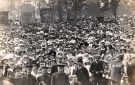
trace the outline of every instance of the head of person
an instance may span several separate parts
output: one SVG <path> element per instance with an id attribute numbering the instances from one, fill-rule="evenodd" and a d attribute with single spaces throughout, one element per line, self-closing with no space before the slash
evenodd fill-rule
<path id="1" fill-rule="evenodd" d="M 63 63 L 63 58 L 61 57 L 58 58 L 58 63 Z"/>
<path id="2" fill-rule="evenodd" d="M 52 65 L 56 65 L 57 61 L 56 63 L 56 59 L 52 59 L 51 64 Z"/>
<path id="3" fill-rule="evenodd" d="M 16 67 L 12 70 L 15 72 L 15 77 L 21 77 L 22 69 L 21 67 Z"/>
<path id="4" fill-rule="evenodd" d="M 56 57 L 56 52 L 52 50 L 47 54 L 50 56 L 50 59 L 55 59 Z"/>
<path id="5" fill-rule="evenodd" d="M 42 67 L 42 74 L 47 73 L 48 73 L 49 69 L 49 67 Z"/>
<path id="6" fill-rule="evenodd" d="M 39 56 L 39 61 L 44 61 L 44 57 L 43 56 Z"/>
<path id="7" fill-rule="evenodd" d="M 22 69 L 22 74 L 26 74 L 27 73 L 27 69 L 26 66 L 23 66 Z"/>
<path id="8" fill-rule="evenodd" d="M 9 60 L 7 59 L 3 59 L 1 62 L 3 65 L 7 63 Z"/>
<path id="9" fill-rule="evenodd" d="M 64 69 L 65 65 L 61 64 L 59 65 L 57 65 L 58 71 L 58 72 L 63 73 L 64 71 Z"/>
<path id="10" fill-rule="evenodd" d="M 93 57 L 90 56 L 88 59 L 90 63 L 91 62 L 93 61 Z"/>
<path id="11" fill-rule="evenodd" d="M 30 66 L 29 64 L 27 67 L 26 65 L 27 73 L 27 74 L 31 74 L 32 68 L 31 64 Z"/>
<path id="12" fill-rule="evenodd" d="M 124 57 L 123 55 L 119 55 L 118 59 L 120 60 L 118 61 L 123 61 Z"/>
<path id="13" fill-rule="evenodd" d="M 77 59 L 77 63 L 79 67 L 82 67 L 83 65 L 82 57 L 80 57 Z"/>
<path id="14" fill-rule="evenodd" d="M 121 48 L 120 51 L 121 54 L 123 54 L 127 52 L 128 51 L 124 48 Z"/>
<path id="15" fill-rule="evenodd" d="M 32 71 L 37 72 L 39 67 L 39 65 L 37 64 L 33 64 Z"/>
<path id="16" fill-rule="evenodd" d="M 96 55 L 95 57 L 95 61 L 99 61 L 101 58 L 101 56 L 100 55 Z"/>

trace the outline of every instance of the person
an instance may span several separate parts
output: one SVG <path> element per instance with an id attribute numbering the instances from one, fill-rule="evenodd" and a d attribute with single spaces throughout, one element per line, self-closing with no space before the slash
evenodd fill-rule
<path id="1" fill-rule="evenodd" d="M 129 76 L 123 76 L 121 80 L 120 85 L 131 85 L 129 82 L 128 77 Z"/>
<path id="2" fill-rule="evenodd" d="M 77 60 L 77 66 L 74 71 L 74 73 L 77 77 L 78 81 L 82 84 L 80 85 L 88 85 L 89 83 L 89 72 L 88 71 L 83 65 L 82 57 L 79 57 Z"/>
<path id="3" fill-rule="evenodd" d="M 99 59 L 101 59 L 100 55 L 97 54 L 95 57 L 95 59 L 91 64 L 89 71 L 92 73 L 93 79 L 94 79 L 92 83 L 94 84 L 92 85 L 98 85 L 96 84 L 101 85 L 102 85 L 102 75 L 104 71 L 104 69 L 103 62 Z"/>
<path id="4" fill-rule="evenodd" d="M 50 62 L 52 62 L 52 64 L 50 76 L 52 76 L 52 74 L 56 73 L 54 72 L 58 72 L 58 70 L 56 64 L 56 62 L 57 64 L 56 59 L 54 59 Z"/>
<path id="5" fill-rule="evenodd" d="M 3 68 L 3 66 L 0 66 L 0 85 L 4 84 L 3 83 L 3 80 L 4 78 L 2 74 Z"/>
<path id="6" fill-rule="evenodd" d="M 15 85 L 23 85 L 23 80 L 22 82 L 23 78 L 21 77 L 23 77 L 21 73 L 22 72 L 22 68 L 20 67 L 16 67 L 12 70 L 15 72 L 15 79 L 14 77 L 15 83 L 14 81 Z"/>
<path id="7" fill-rule="evenodd" d="M 112 82 L 113 85 L 120 85 L 120 83 L 121 79 L 125 72 L 124 70 L 124 66 L 122 62 L 124 57 L 124 55 L 118 55 L 116 60 L 115 58 L 115 60 L 111 62 L 110 70 L 110 72 L 111 70 L 110 75 Z M 118 59 L 118 60 L 117 61 L 117 59 Z"/>
<path id="8" fill-rule="evenodd" d="M 37 77 L 37 74 L 39 66 L 36 62 L 35 64 L 34 62 L 31 74 L 36 77 Z"/>
<path id="9" fill-rule="evenodd" d="M 50 80 L 51 78 L 49 72 L 48 74 L 48 69 L 51 67 L 42 67 L 42 74 L 38 77 L 37 78 L 36 85 L 50 85 Z"/>
<path id="10" fill-rule="evenodd" d="M 69 79 L 66 73 L 64 73 L 64 66 L 66 65 L 60 64 L 57 65 L 58 68 L 58 72 L 54 73 L 51 77 L 51 85 L 70 85 Z"/>
<path id="11" fill-rule="evenodd" d="M 28 74 L 25 74 L 23 78 L 24 80 L 23 81 L 23 85 L 36 85 L 36 79 L 31 73 L 32 69 L 32 65 L 26 65 L 27 73 Z"/>

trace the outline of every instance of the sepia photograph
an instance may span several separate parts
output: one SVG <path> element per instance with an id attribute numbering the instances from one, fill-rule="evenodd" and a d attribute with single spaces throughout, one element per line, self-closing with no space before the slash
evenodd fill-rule
<path id="1" fill-rule="evenodd" d="M 0 0 L 0 85 L 135 85 L 135 0 Z"/>

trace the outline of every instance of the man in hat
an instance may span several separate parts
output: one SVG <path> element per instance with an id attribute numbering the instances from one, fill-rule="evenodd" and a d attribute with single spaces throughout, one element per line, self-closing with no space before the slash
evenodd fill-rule
<path id="1" fill-rule="evenodd" d="M 70 85 L 69 79 L 66 73 L 64 73 L 64 66 L 66 65 L 60 64 L 58 66 L 57 64 L 58 70 L 58 72 L 54 73 L 51 78 L 51 85 Z"/>
<path id="2" fill-rule="evenodd" d="M 50 85 L 50 80 L 51 78 L 49 73 L 48 72 L 48 71 L 50 67 L 42 67 L 42 74 L 37 78 L 36 85 Z"/>
<path id="3" fill-rule="evenodd" d="M 95 58 L 95 60 L 91 63 L 90 70 L 91 74 L 92 72 L 93 79 L 94 79 L 92 83 L 94 84 L 92 85 L 98 85 L 96 84 L 101 85 L 102 85 L 102 75 L 104 71 L 104 69 L 103 62 L 99 59 L 101 59 L 100 55 L 96 55 Z"/>
<path id="4" fill-rule="evenodd" d="M 27 65 L 26 67 L 27 71 L 27 75 L 26 73 L 23 78 L 24 78 L 23 83 L 23 85 L 35 85 L 36 83 L 36 79 L 31 73 L 32 69 L 32 65 Z"/>
<path id="5" fill-rule="evenodd" d="M 88 85 L 89 83 L 89 72 L 88 71 L 83 65 L 82 57 L 79 57 L 77 61 L 77 66 L 74 71 L 74 74 L 77 76 L 78 80 L 81 84 L 82 85 Z"/>
<path id="6" fill-rule="evenodd" d="M 16 67 L 12 70 L 15 72 L 15 80 L 14 78 L 15 82 L 14 81 L 15 85 L 23 85 L 23 77 L 21 71 L 22 73 L 22 68 L 20 67 Z"/>

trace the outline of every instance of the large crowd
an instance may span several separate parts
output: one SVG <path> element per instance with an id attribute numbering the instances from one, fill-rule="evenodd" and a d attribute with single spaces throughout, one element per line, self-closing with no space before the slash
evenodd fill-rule
<path id="1" fill-rule="evenodd" d="M 1 26 L 0 40 L 1 48 L 0 54 L 1 58 L 1 77 L 10 79 L 16 85 L 75 85 L 116 85 L 120 85 L 121 82 L 123 85 L 127 85 L 127 83 L 125 84 L 126 79 L 125 79 L 128 75 L 126 68 L 127 64 L 134 59 L 134 45 L 135 47 L 134 38 L 134 33 L 135 19 L 131 16 L 123 15 L 116 19 L 107 17 L 104 17 L 103 21 L 101 17 L 95 17 L 83 18 L 79 19 L 75 22 L 71 21 L 72 22 L 63 22 L 50 24 L 46 23 L 41 23 L 37 21 L 29 24 L 22 24 L 19 22 L 11 22 L 6 26 Z M 30 79 L 27 79 L 29 74 Z M 21 79 L 16 81 L 17 78 Z M 97 61 L 100 64 L 96 64 Z M 111 84 L 110 82 L 111 79 Z"/>

